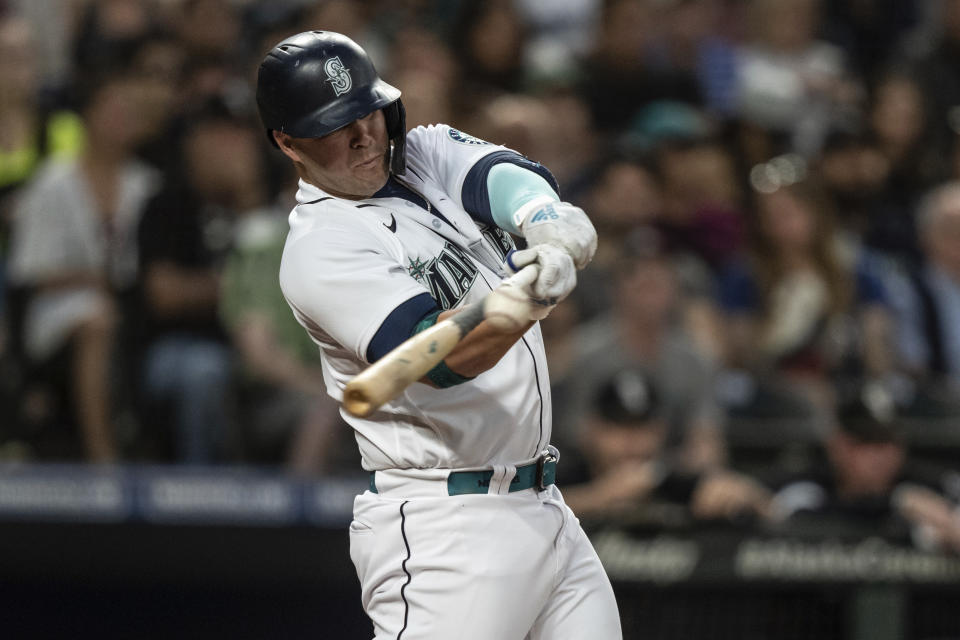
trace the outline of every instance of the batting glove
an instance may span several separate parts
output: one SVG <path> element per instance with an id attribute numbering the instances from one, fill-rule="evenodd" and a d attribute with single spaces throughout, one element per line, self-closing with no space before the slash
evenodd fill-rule
<path id="1" fill-rule="evenodd" d="M 597 247 L 597 233 L 590 220 L 582 209 L 566 202 L 556 202 L 545 196 L 530 201 L 515 212 L 513 216 L 514 221 L 531 247 L 544 244 L 553 246 L 563 250 L 571 257 L 577 269 L 583 269 L 592 259 Z"/>
<path id="2" fill-rule="evenodd" d="M 538 277 L 539 267 L 531 261 L 511 276 L 502 281 L 495 291 L 496 296 L 490 296 L 503 303 L 497 309 L 513 317 L 517 322 L 530 320 L 537 321 L 545 319 L 557 304 L 547 299 L 536 297 L 532 291 L 532 287 Z M 506 299 L 509 303 L 503 302 Z"/>
<path id="3" fill-rule="evenodd" d="M 563 250 L 548 244 L 540 244 L 523 250 L 509 252 L 506 258 L 507 266 L 514 272 L 518 272 L 529 264 L 537 263 L 539 267 L 538 276 L 530 287 L 532 296 L 550 305 L 554 305 L 567 297 L 574 288 L 577 282 L 576 271 L 572 258 Z"/>

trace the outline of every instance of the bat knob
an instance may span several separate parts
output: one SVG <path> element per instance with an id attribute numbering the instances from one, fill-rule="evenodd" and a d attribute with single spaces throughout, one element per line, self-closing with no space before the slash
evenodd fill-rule
<path id="1" fill-rule="evenodd" d="M 357 417 L 365 417 L 369 415 L 373 412 L 374 408 L 373 404 L 365 391 L 360 388 L 353 387 L 348 383 L 345 389 L 343 403 L 348 412 Z"/>

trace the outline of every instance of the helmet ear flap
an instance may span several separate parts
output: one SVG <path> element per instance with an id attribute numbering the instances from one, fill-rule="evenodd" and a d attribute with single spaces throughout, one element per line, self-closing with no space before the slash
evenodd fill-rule
<path id="1" fill-rule="evenodd" d="M 405 109 L 401 100 L 397 99 L 384 109 L 387 132 L 392 145 L 390 164 L 391 172 L 395 175 L 402 175 L 405 171 L 405 142 L 406 136 Z"/>

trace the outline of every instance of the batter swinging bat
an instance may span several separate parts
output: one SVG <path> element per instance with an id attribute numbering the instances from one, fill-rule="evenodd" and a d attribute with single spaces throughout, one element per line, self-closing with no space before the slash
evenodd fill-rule
<path id="1" fill-rule="evenodd" d="M 515 305 L 528 305 L 528 296 L 518 296 L 517 287 L 526 287 L 536 279 L 538 271 L 537 265 L 528 265 L 514 276 L 511 287 L 499 287 L 485 297 L 483 301 L 467 307 L 458 313 L 409 338 L 351 380 L 345 387 L 343 403 L 348 412 L 359 417 L 369 416 L 381 406 L 401 393 L 406 387 L 420 379 L 450 353 L 464 336 L 488 318 L 503 331 L 514 329 L 509 318 L 520 315 L 514 310 Z"/>

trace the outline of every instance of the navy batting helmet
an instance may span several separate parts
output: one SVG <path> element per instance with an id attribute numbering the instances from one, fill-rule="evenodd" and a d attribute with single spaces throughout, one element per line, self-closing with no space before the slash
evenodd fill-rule
<path id="1" fill-rule="evenodd" d="M 405 113 L 398 89 L 380 79 L 372 62 L 364 50 L 351 39 L 339 33 L 323 31 L 308 31 L 288 38 L 274 46 L 261 63 L 258 74 L 257 103 L 260 116 L 271 142 L 277 146 L 271 131 L 276 130 L 300 138 L 320 138 L 380 109 L 384 110 L 388 135 L 392 144 L 390 170 L 397 175 L 405 171 Z"/>

